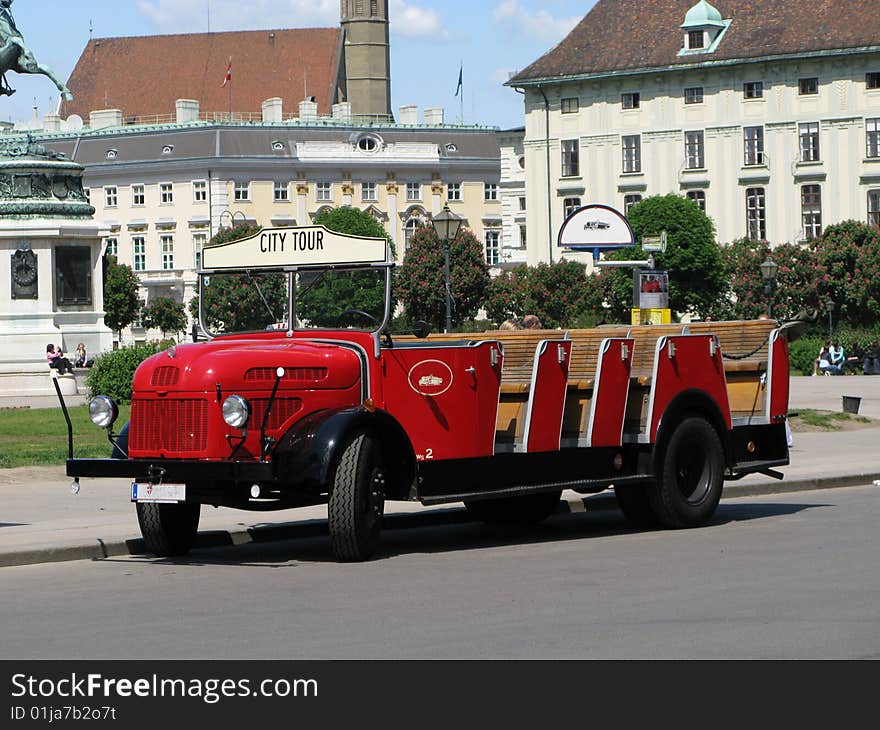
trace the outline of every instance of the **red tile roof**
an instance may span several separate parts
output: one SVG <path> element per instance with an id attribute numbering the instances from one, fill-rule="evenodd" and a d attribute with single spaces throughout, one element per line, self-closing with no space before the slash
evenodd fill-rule
<path id="1" fill-rule="evenodd" d="M 298 113 L 298 104 L 308 95 L 316 98 L 320 114 L 329 114 L 334 99 L 341 49 L 342 30 L 337 28 L 313 28 L 92 39 L 86 46 L 68 82 L 75 99 L 62 105 L 62 117 L 78 113 L 87 123 L 90 111 L 105 109 L 121 109 L 125 117 L 174 114 L 176 99 L 197 99 L 202 112 L 226 112 L 230 110 L 228 87 L 222 87 L 230 57 L 232 61 L 231 111 L 260 113 L 263 100 L 281 96 L 285 115 Z"/>
<path id="2" fill-rule="evenodd" d="M 682 24 L 687 11 L 696 4 L 696 0 L 599 0 L 594 7 L 562 42 L 509 81 L 509 85 L 531 80 L 573 76 L 583 76 L 724 60 L 806 55 L 831 50 L 867 48 L 880 49 L 880 14 L 877 0 L 709 0 L 725 19 L 733 20 L 715 53 L 679 57 L 683 36 Z"/>

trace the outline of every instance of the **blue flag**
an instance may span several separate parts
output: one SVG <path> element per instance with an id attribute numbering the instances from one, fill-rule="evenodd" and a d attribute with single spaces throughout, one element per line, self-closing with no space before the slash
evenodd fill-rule
<path id="1" fill-rule="evenodd" d="M 455 96 L 458 96 L 461 91 L 462 87 L 463 77 L 463 64 L 460 69 L 457 86 Z"/>

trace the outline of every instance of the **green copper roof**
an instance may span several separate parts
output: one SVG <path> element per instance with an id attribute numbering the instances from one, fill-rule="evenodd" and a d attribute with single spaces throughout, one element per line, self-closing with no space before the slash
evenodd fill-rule
<path id="1" fill-rule="evenodd" d="M 724 21 L 720 12 L 714 7 L 704 0 L 700 0 L 686 14 L 684 23 L 679 27 L 686 28 L 693 28 L 710 26 L 719 27 L 724 27 Z"/>

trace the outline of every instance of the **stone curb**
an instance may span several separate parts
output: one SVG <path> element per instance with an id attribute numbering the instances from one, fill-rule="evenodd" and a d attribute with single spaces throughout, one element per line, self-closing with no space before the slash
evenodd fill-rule
<path id="1" fill-rule="evenodd" d="M 8 567 L 81 560 L 99 560 L 107 558 L 148 554 L 142 538 L 134 538 L 106 541 L 99 538 L 94 541 L 72 544 L 58 543 L 37 548 L 25 547 L 20 549 L 0 550 L 0 567 Z M 327 520 L 311 520 L 230 531 L 222 530 L 207 530 L 198 534 L 195 547 L 200 549 L 233 546 L 252 543 L 266 543 L 295 539 L 327 536 Z M 742 485 L 730 483 L 725 486 L 723 499 L 869 485 L 880 478 L 880 472 L 832 477 L 824 477 Z M 384 520 L 385 529 L 410 529 L 422 527 L 433 527 L 474 521 L 465 510 L 452 508 L 440 511 L 388 514 Z M 578 498 L 570 498 L 561 502 L 557 513 L 573 513 L 617 509 L 615 497 L 610 492 Z"/>

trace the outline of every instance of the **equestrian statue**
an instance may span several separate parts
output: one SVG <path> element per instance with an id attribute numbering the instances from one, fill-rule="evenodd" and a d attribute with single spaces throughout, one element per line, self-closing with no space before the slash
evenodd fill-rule
<path id="1" fill-rule="evenodd" d="M 56 86 L 65 100 L 69 101 L 73 99 L 73 95 L 67 87 L 54 73 L 49 67 L 39 63 L 25 43 L 22 35 L 16 26 L 11 10 L 12 0 L 0 0 L 0 95 L 12 95 L 16 91 L 7 84 L 6 73 L 12 71 L 22 74 L 41 74 L 47 76 Z"/>

